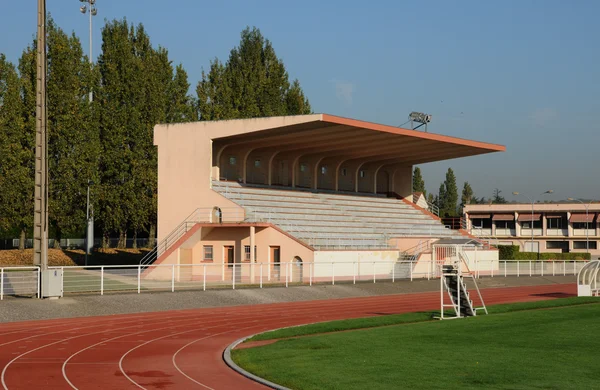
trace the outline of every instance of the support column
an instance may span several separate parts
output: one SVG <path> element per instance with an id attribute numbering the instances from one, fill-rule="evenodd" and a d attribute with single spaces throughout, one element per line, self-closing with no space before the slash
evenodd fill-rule
<path id="1" fill-rule="evenodd" d="M 250 275 L 251 283 L 255 283 L 255 265 L 256 261 L 255 256 L 255 249 L 254 251 L 255 243 L 255 228 L 254 226 L 250 226 Z"/>

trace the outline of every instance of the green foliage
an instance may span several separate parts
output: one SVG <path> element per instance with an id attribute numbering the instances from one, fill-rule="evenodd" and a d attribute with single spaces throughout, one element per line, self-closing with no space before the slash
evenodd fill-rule
<path id="1" fill-rule="evenodd" d="M 420 192 L 424 194 L 426 197 L 427 193 L 426 192 L 424 180 L 422 176 L 421 171 L 419 167 L 415 167 L 414 169 L 413 176 L 413 193 L 416 192 Z"/>
<path id="2" fill-rule="evenodd" d="M 48 137 L 50 178 L 49 183 L 49 222 L 56 239 L 60 241 L 63 235 L 76 236 L 85 230 L 86 197 L 88 180 L 97 181 L 97 162 L 99 155 L 99 142 L 97 122 L 92 110 L 92 105 L 89 101 L 89 93 L 95 81 L 93 70 L 84 54 L 79 39 L 73 34 L 69 36 L 49 17 L 47 26 L 48 36 L 48 79 L 47 83 L 48 105 Z"/>
<path id="3" fill-rule="evenodd" d="M 224 64 L 217 59 L 211 62 L 209 73 L 202 72 L 202 77 L 197 86 L 198 106 L 201 120 L 214 120 L 307 114 L 311 112 L 311 107 L 297 80 L 290 84 L 287 72 L 282 60 L 278 58 L 269 40 L 265 39 L 257 28 L 246 28 L 241 34 L 241 40 L 239 46 L 232 49 L 228 61 Z"/>
<path id="4" fill-rule="evenodd" d="M 439 192 L 440 210 L 440 217 L 453 217 L 457 216 L 458 195 L 458 191 L 456 183 L 456 178 L 452 169 L 448 168 L 445 181 L 440 186 Z"/>
<path id="5" fill-rule="evenodd" d="M 21 97 L 21 81 L 14 65 L 6 60 L 4 54 L 0 54 L 0 231 L 7 231 L 17 228 L 21 230 L 31 225 L 32 214 L 24 217 L 20 214 L 29 210 L 33 201 L 33 190 L 32 177 L 30 169 L 31 155 L 30 145 L 25 133 L 23 103 Z M 23 190 L 30 187 L 29 192 Z"/>
<path id="6" fill-rule="evenodd" d="M 499 251 L 499 260 L 511 260 L 515 259 L 516 254 L 520 252 L 520 247 L 517 245 L 497 245 L 497 247 Z"/>
<path id="7" fill-rule="evenodd" d="M 119 246 L 123 246 L 126 232 L 131 229 L 135 232 L 152 230 L 156 220 L 157 194 L 157 155 L 153 143 L 153 128 L 158 123 L 183 122 L 197 119 L 192 98 L 187 94 L 189 84 L 185 70 L 180 65 L 173 69 L 167 50 L 161 47 L 154 48 L 142 24 L 134 27 L 125 20 L 115 20 L 106 24 L 102 31 L 102 53 L 98 62 L 101 86 L 97 94 L 99 117 L 100 139 L 102 150 L 100 161 L 99 213 L 105 236 L 112 232 L 118 232 L 121 238 Z"/>
<path id="8" fill-rule="evenodd" d="M 506 199 L 502 196 L 500 195 L 502 191 L 495 187 L 492 199 L 492 203 L 497 204 L 506 204 L 508 203 Z"/>
<path id="9" fill-rule="evenodd" d="M 516 245 L 498 245 L 499 255 L 500 260 L 591 260 L 591 253 L 546 253 L 526 252 L 520 252 L 520 247 Z"/>
<path id="10" fill-rule="evenodd" d="M 469 183 L 465 182 L 463 186 L 462 194 L 461 199 L 461 215 L 462 213 L 462 209 L 463 209 L 465 205 L 471 204 L 475 198 L 474 197 L 474 193 Z"/>
<path id="11" fill-rule="evenodd" d="M 66 33 L 48 16 L 47 32 L 48 57 L 47 92 L 48 96 L 49 186 L 49 213 L 50 231 L 58 240 L 63 236 L 81 236 L 85 228 L 86 197 L 88 179 L 96 183 L 91 188 L 91 204 L 97 227 L 107 237 L 119 233 L 123 247 L 127 232 L 149 232 L 152 242 L 156 229 L 157 197 L 157 156 L 153 141 L 153 127 L 159 123 L 174 123 L 198 120 L 201 112 L 203 120 L 311 113 L 311 107 L 297 80 L 290 82 L 282 61 L 277 57 L 271 44 L 256 28 L 243 30 L 240 45 L 232 50 L 226 65 L 213 60 L 209 74 L 204 74 L 197 88 L 198 100 L 188 94 L 190 87 L 188 76 L 182 65 L 173 65 L 165 48 L 154 46 L 142 24 L 135 26 L 124 20 L 108 21 L 102 30 L 102 52 L 96 64 L 90 64 L 77 37 Z M 34 179 L 36 92 L 36 39 L 24 50 L 17 69 L 0 53 L 0 233 L 11 237 L 19 233 L 22 239 L 32 229 Z M 89 101 L 89 92 L 93 91 L 93 102 Z"/>

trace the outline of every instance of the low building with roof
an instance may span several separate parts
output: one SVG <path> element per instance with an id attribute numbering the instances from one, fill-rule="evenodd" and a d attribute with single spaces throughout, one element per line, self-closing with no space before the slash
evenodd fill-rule
<path id="1" fill-rule="evenodd" d="M 469 204 L 464 207 L 465 219 L 467 223 L 467 230 L 473 235 L 500 245 L 518 245 L 521 251 L 530 252 L 575 253 L 585 253 L 589 250 L 593 258 L 599 256 L 598 243 L 600 236 L 600 203 L 596 202 L 585 203 L 571 202 L 561 202 L 557 203 L 541 203 L 477 204 Z"/>

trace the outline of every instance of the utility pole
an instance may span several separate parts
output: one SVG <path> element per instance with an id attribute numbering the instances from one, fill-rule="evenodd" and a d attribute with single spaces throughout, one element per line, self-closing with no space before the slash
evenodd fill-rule
<path id="1" fill-rule="evenodd" d="M 40 266 L 42 270 L 46 270 L 48 266 L 48 180 L 47 149 L 48 144 L 47 135 L 47 103 L 46 88 L 47 66 L 46 35 L 46 0 L 38 0 L 37 31 L 37 67 L 36 90 L 36 137 L 34 211 L 34 265 Z"/>

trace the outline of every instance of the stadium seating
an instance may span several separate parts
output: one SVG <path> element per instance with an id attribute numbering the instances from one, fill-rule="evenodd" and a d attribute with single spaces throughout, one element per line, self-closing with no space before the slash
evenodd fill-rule
<path id="1" fill-rule="evenodd" d="M 246 212 L 246 220 L 270 222 L 317 249 L 372 248 L 387 248 L 388 239 L 398 237 L 442 237 L 461 236 L 458 232 L 446 228 L 437 220 L 400 200 L 373 194 L 347 194 L 330 191 L 315 191 L 282 187 L 246 185 L 233 182 L 212 181 L 212 189 L 245 208 Z"/>

